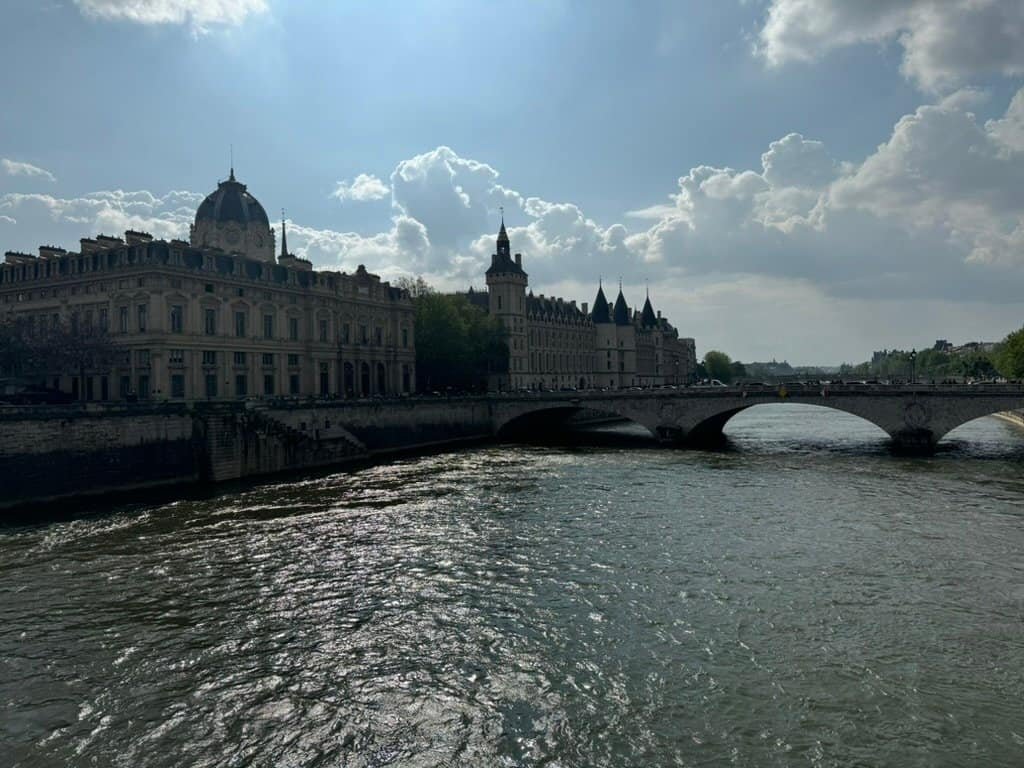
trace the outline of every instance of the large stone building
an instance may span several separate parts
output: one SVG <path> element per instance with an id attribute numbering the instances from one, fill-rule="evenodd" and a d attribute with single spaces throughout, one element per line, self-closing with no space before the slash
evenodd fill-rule
<path id="1" fill-rule="evenodd" d="M 648 296 L 641 312 L 630 310 L 620 287 L 615 303 L 609 303 L 600 285 L 591 313 L 586 302 L 578 307 L 575 301 L 537 296 L 528 290 L 528 276 L 523 267 L 521 254 L 512 254 L 508 234 L 502 221 L 490 267 L 486 272 L 487 292 L 468 291 L 467 297 L 475 304 L 501 320 L 508 333 L 509 358 L 507 372 L 492 376 L 491 389 L 618 388 L 690 383 L 696 375 L 695 345 L 693 338 L 680 338 L 678 332 L 661 314 L 654 311 Z"/>
<path id="2" fill-rule="evenodd" d="M 360 267 L 353 273 L 313 270 L 310 262 L 288 253 L 284 220 L 279 253 L 275 259 L 275 233 L 262 206 L 234 176 L 234 170 L 198 207 L 188 242 L 155 240 L 146 233 L 128 231 L 123 238 L 102 235 L 81 241 L 78 253 L 51 246 L 40 247 L 38 255 L 8 252 L 0 269 L 0 315 L 21 315 L 36 329 L 70 322 L 75 327 L 95 326 L 106 330 L 116 344 L 115 363 L 110 369 L 52 373 L 45 383 L 87 399 L 103 400 L 129 397 L 184 400 L 269 396 L 389 396 L 415 391 L 414 312 L 409 295 Z"/>

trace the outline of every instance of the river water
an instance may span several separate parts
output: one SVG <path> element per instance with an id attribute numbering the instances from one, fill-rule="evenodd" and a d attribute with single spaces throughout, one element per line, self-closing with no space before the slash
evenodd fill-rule
<path id="1" fill-rule="evenodd" d="M 932 459 L 889 456 L 881 431 L 855 417 L 802 405 L 752 408 L 727 425 L 731 448 L 718 452 L 664 450 L 612 428 L 585 447 L 497 445 L 405 459 L 354 471 L 232 490 L 199 500 L 115 507 L 69 521 L 0 530 L 0 766 L 906 766 L 1024 766 L 1024 429 L 990 418 L 964 425 Z"/>

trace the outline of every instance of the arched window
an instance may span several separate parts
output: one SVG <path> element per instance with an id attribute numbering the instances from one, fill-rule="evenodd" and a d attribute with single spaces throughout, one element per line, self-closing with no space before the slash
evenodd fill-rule
<path id="1" fill-rule="evenodd" d="M 369 365 L 365 362 L 360 364 L 360 396 L 368 396 L 370 393 L 370 386 L 371 382 Z"/>

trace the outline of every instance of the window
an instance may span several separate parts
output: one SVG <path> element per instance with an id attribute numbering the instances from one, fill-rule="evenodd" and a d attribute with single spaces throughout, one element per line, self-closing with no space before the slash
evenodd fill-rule
<path id="1" fill-rule="evenodd" d="M 207 293 L 214 293 L 214 288 L 213 284 L 207 283 L 204 286 L 204 291 Z"/>
<path id="2" fill-rule="evenodd" d="M 499 294 L 497 297 L 497 309 L 500 310 L 502 309 L 502 298 Z"/>
<path id="3" fill-rule="evenodd" d="M 319 333 L 321 342 L 328 342 L 328 321 L 325 319 L 319 319 Z"/>
<path id="4" fill-rule="evenodd" d="M 246 352 L 242 351 L 235 351 L 233 357 L 234 361 L 234 365 L 239 366 L 244 366 L 246 363 Z"/>
<path id="5" fill-rule="evenodd" d="M 263 336 L 267 339 L 272 339 L 274 336 L 274 316 L 271 314 L 264 314 L 263 319 Z"/>
<path id="6" fill-rule="evenodd" d="M 144 374 L 138 376 L 138 384 L 137 391 L 139 399 L 148 399 L 150 393 L 149 382 L 149 376 Z"/>
<path id="7" fill-rule="evenodd" d="M 173 365 L 180 365 L 184 363 L 184 351 L 181 349 L 171 349 L 169 352 L 169 363 Z"/>
<path id="8" fill-rule="evenodd" d="M 299 337 L 299 325 L 298 318 L 292 317 L 289 320 L 289 339 L 292 341 L 297 341 Z"/>
<path id="9" fill-rule="evenodd" d="M 402 347 L 407 349 L 408 345 L 408 328 L 402 328 L 401 334 L 402 342 Z"/>
<path id="10" fill-rule="evenodd" d="M 346 322 L 342 327 L 342 333 L 343 343 L 347 344 L 350 343 L 350 325 Z"/>
<path id="11" fill-rule="evenodd" d="M 206 308 L 204 311 L 204 333 L 207 335 L 215 335 L 217 331 L 217 314 L 216 309 L 210 308 Z"/>
<path id="12" fill-rule="evenodd" d="M 204 350 L 202 353 L 202 365 L 216 365 L 216 358 L 217 354 L 215 350 Z"/>
<path id="13" fill-rule="evenodd" d="M 263 378 L 264 384 L 264 395 L 273 395 L 275 390 L 274 385 L 274 378 L 273 374 L 265 374 Z"/>
<path id="14" fill-rule="evenodd" d="M 368 338 L 368 327 L 364 324 L 360 324 L 359 329 L 359 340 L 361 344 L 367 344 L 369 339 Z"/>
<path id="15" fill-rule="evenodd" d="M 131 381 L 130 377 L 126 375 L 121 375 L 119 382 L 119 395 L 121 399 L 126 399 L 131 392 Z"/>
<path id="16" fill-rule="evenodd" d="M 150 353 L 148 349 L 136 350 L 136 367 L 148 367 L 150 364 Z"/>
<path id="17" fill-rule="evenodd" d="M 118 310 L 118 329 L 120 333 L 127 333 L 128 331 L 129 312 L 128 307 L 120 307 Z"/>
<path id="18" fill-rule="evenodd" d="M 240 287 L 236 289 L 236 295 L 239 297 L 244 297 L 245 293 L 243 288 Z"/>
<path id="19" fill-rule="evenodd" d="M 217 378 L 216 374 L 207 374 L 205 377 L 205 390 L 207 399 L 217 397 Z"/>
<path id="20" fill-rule="evenodd" d="M 184 315 L 183 306 L 179 305 L 172 305 L 170 309 L 170 331 L 173 333 L 183 333 L 183 317 Z"/>
<path id="21" fill-rule="evenodd" d="M 291 374 L 289 378 L 289 393 L 292 395 L 298 395 L 300 392 L 300 378 L 298 374 Z"/>
<path id="22" fill-rule="evenodd" d="M 244 374 L 237 374 L 235 377 L 235 397 L 245 397 L 247 394 L 247 376 Z"/>
<path id="23" fill-rule="evenodd" d="M 299 354 L 288 354 L 287 358 L 287 362 L 288 366 L 299 366 Z"/>
<path id="24" fill-rule="evenodd" d="M 243 311 L 235 311 L 235 333 L 236 337 L 246 337 L 246 313 Z"/>
<path id="25" fill-rule="evenodd" d="M 183 398 L 185 395 L 185 377 L 181 374 L 171 374 L 171 397 L 176 398 Z"/>
<path id="26" fill-rule="evenodd" d="M 274 353 L 262 353 L 262 366 L 274 366 Z"/>
<path id="27" fill-rule="evenodd" d="M 143 304 L 137 306 L 137 314 L 138 328 L 139 332 L 145 332 L 147 324 L 147 305 Z"/>
<path id="28" fill-rule="evenodd" d="M 105 332 L 109 330 L 109 311 L 105 308 L 101 308 L 99 311 L 99 326 L 101 331 Z"/>
<path id="29" fill-rule="evenodd" d="M 375 331 L 375 344 L 380 347 L 383 343 L 383 333 L 382 328 L 376 326 Z"/>

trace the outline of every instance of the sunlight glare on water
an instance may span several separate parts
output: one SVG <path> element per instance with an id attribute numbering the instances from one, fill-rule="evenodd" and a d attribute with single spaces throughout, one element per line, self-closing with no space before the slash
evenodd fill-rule
<path id="1" fill-rule="evenodd" d="M 880 431 L 857 418 L 806 406 L 752 408 L 728 423 L 729 447 L 715 452 L 666 450 L 633 442 L 575 447 L 501 445 L 406 459 L 351 472 L 263 485 L 199 500 L 118 507 L 84 519 L 0 531 L 0 737 L 9 765 L 302 766 L 1005 765 L 1024 765 L 1024 479 L 1024 431 L 992 418 L 969 423 L 949 436 L 935 458 L 893 458 Z"/>

